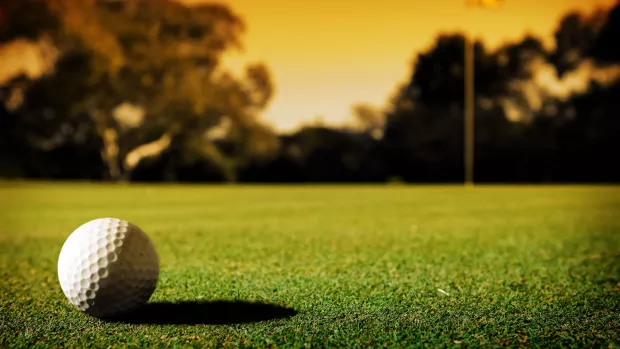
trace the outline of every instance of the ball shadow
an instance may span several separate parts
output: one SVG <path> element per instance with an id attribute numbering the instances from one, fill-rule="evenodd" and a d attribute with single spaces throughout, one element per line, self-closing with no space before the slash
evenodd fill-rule
<path id="1" fill-rule="evenodd" d="M 204 324 L 238 324 L 256 322 L 292 317 L 298 313 L 294 309 L 273 304 L 256 302 L 234 301 L 186 301 L 177 303 L 169 302 L 160 302 L 148 303 L 136 311 L 121 317 L 107 319 L 105 321 L 134 324 L 185 324 L 189 325 Z"/>

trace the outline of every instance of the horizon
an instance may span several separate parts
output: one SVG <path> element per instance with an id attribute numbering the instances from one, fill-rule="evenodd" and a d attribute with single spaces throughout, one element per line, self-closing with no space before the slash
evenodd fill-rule
<path id="1" fill-rule="evenodd" d="M 578 11 L 588 14 L 600 8 L 607 8 L 615 4 L 616 0 L 559 0 L 544 2 L 535 0 L 505 1 L 497 9 L 467 8 L 464 0 L 442 0 L 431 3 L 409 2 L 398 0 L 386 0 L 382 2 L 356 1 L 353 8 L 348 0 L 328 4 L 305 0 L 289 3 L 267 0 L 259 4 L 251 0 L 180 0 L 185 4 L 218 3 L 227 5 L 245 21 L 246 31 L 242 39 L 243 52 L 226 52 L 222 65 L 238 75 L 247 63 L 259 61 L 265 63 L 271 71 L 276 90 L 275 96 L 260 117 L 280 132 L 291 132 L 305 125 L 321 122 L 329 126 L 343 126 L 353 121 L 351 109 L 357 102 L 383 108 L 400 83 L 410 77 L 414 56 L 429 47 L 440 33 L 461 32 L 472 35 L 483 42 L 487 48 L 493 49 L 505 43 L 517 41 L 530 34 L 540 38 L 546 47 L 553 47 L 553 34 L 560 19 L 569 12 Z M 367 26 L 379 15 L 383 25 Z M 280 13 L 304 14 L 294 18 Z M 350 11 L 343 22 L 342 11 Z M 315 25 L 317 17 L 321 19 L 321 26 Z M 364 40 L 350 40 L 360 36 Z M 444 16 L 444 22 L 435 19 Z"/>

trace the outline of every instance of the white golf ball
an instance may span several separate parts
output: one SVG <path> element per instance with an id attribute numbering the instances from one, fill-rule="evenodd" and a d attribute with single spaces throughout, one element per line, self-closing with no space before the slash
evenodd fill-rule
<path id="1" fill-rule="evenodd" d="M 96 317 L 111 317 L 132 311 L 146 303 L 156 288 L 159 274 L 159 259 L 153 244 L 145 233 L 138 227 L 124 220 L 113 218 L 101 218 L 85 223 L 74 231 L 65 242 L 60 253 L 58 263 L 58 276 L 62 290 L 70 302 L 80 310 Z"/>

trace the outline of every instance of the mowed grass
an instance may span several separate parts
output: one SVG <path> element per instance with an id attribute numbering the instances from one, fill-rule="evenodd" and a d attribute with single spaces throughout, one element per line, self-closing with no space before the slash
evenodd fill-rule
<path id="1" fill-rule="evenodd" d="M 0 346 L 105 347 L 111 346 L 178 347 L 240 346 L 245 347 L 351 347 L 486 346 L 581 347 L 620 346 L 620 187 L 570 186 L 481 186 L 469 189 L 458 186 L 213 186 L 16 183 L 0 183 Z M 117 217 L 129 220 L 147 231 L 158 251 L 161 265 L 160 281 L 150 302 L 162 305 L 156 312 L 136 321 L 112 322 L 89 317 L 71 306 L 62 293 L 57 278 L 57 258 L 65 239 L 79 225 L 98 217 Z M 244 302 L 271 304 L 274 308 L 247 306 Z M 194 310 L 168 304 L 187 301 Z M 291 309 L 284 318 L 278 309 Z"/>

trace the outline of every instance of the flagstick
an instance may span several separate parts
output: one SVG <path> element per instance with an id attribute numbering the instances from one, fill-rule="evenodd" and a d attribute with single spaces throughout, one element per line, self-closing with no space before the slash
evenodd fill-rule
<path id="1" fill-rule="evenodd" d="M 465 164 L 465 187 L 472 187 L 474 184 L 474 136 L 475 138 L 474 129 L 475 87 L 474 84 L 474 39 L 465 35 L 465 84 L 464 88 L 465 92 L 464 109 L 465 122 L 464 129 L 465 151 L 464 156 Z"/>
<path id="2" fill-rule="evenodd" d="M 465 71 L 464 82 L 464 170 L 464 181 L 465 187 L 474 187 L 475 147 L 475 123 L 474 119 L 475 107 L 475 87 L 474 76 L 475 64 L 474 53 L 475 39 L 465 34 L 464 67 Z M 504 0 L 465 0 L 466 7 L 498 8 Z"/>

